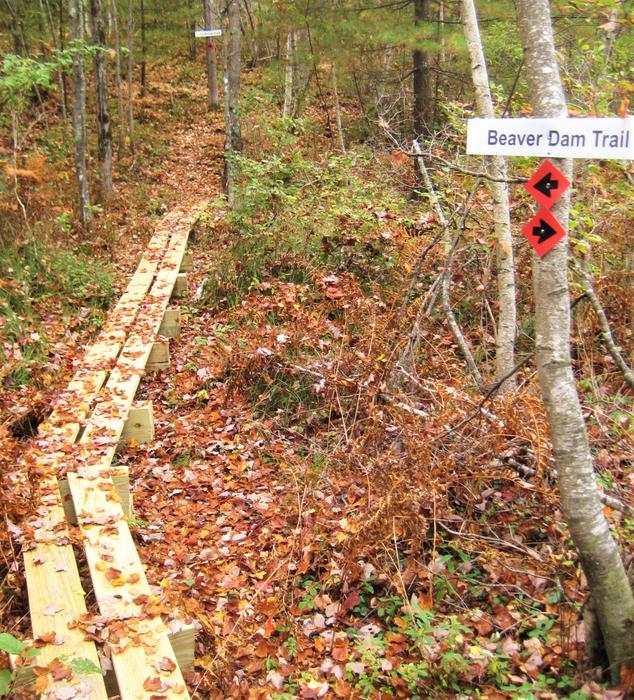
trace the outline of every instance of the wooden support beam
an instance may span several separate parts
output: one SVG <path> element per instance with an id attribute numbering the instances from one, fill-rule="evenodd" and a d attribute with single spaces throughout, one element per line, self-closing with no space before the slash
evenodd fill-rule
<path id="1" fill-rule="evenodd" d="M 126 444 L 133 439 L 138 443 L 151 443 L 154 439 L 153 405 L 151 401 L 140 402 L 135 406 L 131 406 L 121 434 L 119 444 Z"/>
<path id="2" fill-rule="evenodd" d="M 169 368 L 170 364 L 169 347 L 168 341 L 156 341 L 153 345 L 145 367 L 146 371 L 157 371 L 163 369 Z"/>
<path id="3" fill-rule="evenodd" d="M 124 465 L 112 466 L 115 471 L 111 477 L 117 496 L 120 500 L 123 511 L 127 518 L 133 517 L 133 504 L 130 484 L 128 467 Z M 77 525 L 77 519 L 74 504 L 72 500 L 68 479 L 64 478 L 58 480 L 59 489 L 63 504 L 64 511 L 68 522 L 73 525 Z"/>
<path id="4" fill-rule="evenodd" d="M 158 331 L 158 335 L 171 338 L 175 338 L 180 336 L 181 328 L 181 314 L 180 307 L 170 307 L 165 310 L 162 322 Z"/>
<path id="5" fill-rule="evenodd" d="M 188 290 L 187 278 L 187 274 L 182 272 L 178 274 L 175 282 L 172 294 L 172 298 L 180 298 L 186 295 Z"/>
<path id="6" fill-rule="evenodd" d="M 186 673 L 194 671 L 195 645 L 195 638 L 196 630 L 193 624 L 183 624 L 181 629 L 169 634 L 169 639 L 181 672 Z"/>
<path id="7" fill-rule="evenodd" d="M 182 273 L 190 272 L 193 271 L 193 253 L 190 251 L 186 251 L 181 262 L 180 271 Z"/>

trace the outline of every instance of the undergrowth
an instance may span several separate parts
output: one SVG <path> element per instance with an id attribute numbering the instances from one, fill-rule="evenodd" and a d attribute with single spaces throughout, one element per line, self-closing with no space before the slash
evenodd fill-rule
<path id="1" fill-rule="evenodd" d="M 518 373 L 523 390 L 478 406 L 481 396 L 465 381 L 463 363 L 438 303 L 421 320 L 422 332 L 412 377 L 397 383 L 395 366 L 421 302 L 444 268 L 444 250 L 428 246 L 440 228 L 425 199 L 410 201 L 397 178 L 387 179 L 391 168 L 409 176 L 410 163 L 371 154 L 363 145 L 350 144 L 344 156 L 314 138 L 318 130 L 310 116 L 300 121 L 273 119 L 268 115 L 250 135 L 250 148 L 241 158 L 237 205 L 224 221 L 213 224 L 202 244 L 219 252 L 205 280 L 201 313 L 213 310 L 214 327 L 190 370 L 204 369 L 206 353 L 223 356 L 227 406 L 239 395 L 260 418 L 262 441 L 277 439 L 290 446 L 280 456 L 261 454 L 298 490 L 297 530 L 284 532 L 294 547 L 293 574 L 285 574 L 274 599 L 281 609 L 275 628 L 253 629 L 263 654 L 228 665 L 228 680 L 236 669 L 248 668 L 250 684 L 268 685 L 274 698 L 319 697 L 333 689 L 338 697 L 584 699 L 601 696 L 600 676 L 584 655 L 581 615 L 586 587 L 561 514 L 554 486 L 545 419 L 531 365 Z M 490 213 L 485 198 L 474 206 L 456 254 L 451 303 L 465 334 L 474 341 L 480 366 L 492 370 L 496 305 Z M 589 421 L 604 489 L 618 490 L 618 476 L 630 471 L 629 401 L 626 396 L 608 416 L 589 406 Z M 522 248 L 517 256 L 522 333 L 518 353 L 533 352 L 528 258 Z M 452 173 L 437 171 L 444 206 L 458 212 L 467 195 L 464 183 Z M 615 516 L 618 541 L 627 547 L 629 520 Z M 605 381 L 600 373 L 580 381 L 588 395 Z M 262 110 L 268 97 L 260 91 L 252 109 Z"/>
<path id="2" fill-rule="evenodd" d="M 301 120 L 280 119 L 269 121 L 264 128 L 264 136 L 271 150 L 265 157 L 240 156 L 237 160 L 240 172 L 236 207 L 227 216 L 226 243 L 216 264 L 209 272 L 204 300 L 220 307 L 237 306 L 253 287 L 270 278 L 296 283 L 310 283 L 317 272 L 354 273 L 367 292 L 376 285 L 387 286 L 394 281 L 396 257 L 395 236 L 388 223 L 393 211 L 403 207 L 403 198 L 393 190 L 383 188 L 378 181 L 365 177 L 372 164 L 372 153 L 361 147 L 346 154 L 327 154 L 317 159 L 306 158 L 300 142 L 305 123 Z"/>
<path id="3" fill-rule="evenodd" d="M 0 251 L 0 358 L 5 366 L 1 377 L 11 385 L 21 385 L 28 382 L 34 368 L 47 360 L 47 331 L 41 326 L 42 312 L 58 306 L 62 316 L 74 316 L 80 306 L 79 316 L 73 320 L 73 327 L 96 329 L 100 327 L 114 295 L 113 272 L 109 265 L 90 255 L 87 249 L 63 250 L 44 240 L 33 239 L 21 244 L 3 246 Z"/>

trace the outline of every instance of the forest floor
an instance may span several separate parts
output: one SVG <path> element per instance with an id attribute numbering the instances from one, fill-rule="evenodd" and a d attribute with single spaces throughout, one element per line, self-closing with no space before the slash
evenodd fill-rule
<path id="1" fill-rule="evenodd" d="M 115 299 L 157 219 L 173 205 L 208 199 L 213 203 L 197 227 L 188 296 L 182 301 L 183 334 L 170 342 L 171 368 L 144 377 L 138 398 L 153 400 L 156 438 L 151 445 L 128 444 L 117 459 L 129 466 L 134 502 L 133 532 L 151 583 L 157 585 L 169 606 L 196 621 L 196 671 L 186 679 L 195 698 L 417 697 L 422 698 L 620 698 L 623 691 L 604 689 L 585 654 L 582 612 L 588 590 L 554 494 L 544 416 L 532 369 L 520 373 L 521 390 L 511 396 L 492 400 L 480 411 L 481 395 L 470 387 L 442 317 L 430 321 L 415 391 L 392 390 L 393 349 L 414 312 L 402 312 L 400 289 L 380 295 L 373 286 L 375 251 L 400 256 L 397 267 L 408 269 L 431 237 L 425 204 L 410 204 L 408 215 L 418 208 L 415 236 L 407 236 L 403 216 L 366 202 L 367 218 L 376 224 L 367 243 L 347 212 L 336 214 L 350 254 L 346 265 L 301 267 L 286 249 L 281 256 L 293 274 L 255 274 L 236 302 L 228 303 L 211 272 L 226 263 L 236 232 L 221 201 L 223 113 L 206 113 L 200 70 L 175 81 L 175 65 L 151 74 L 148 95 L 136 104 L 141 126 L 151 122 L 162 138 L 138 147 L 155 149 L 119 164 L 126 177 L 89 254 L 110 259 L 116 281 L 110 298 Z M 36 500 L 37 486 L 30 483 L 19 458 L 29 446 L 29 426 L 41 418 L 71 374 L 93 328 L 52 307 L 29 333 L 47 332 L 49 360 L 36 369 L 28 384 L 8 386 L 2 395 L 3 513 L 17 527 Z M 605 482 L 623 499 L 632 480 L 631 433 L 617 433 L 598 407 L 591 432 Z M 3 535 L 2 628 L 22 637 L 30 634 L 21 556 Z M 617 511 L 608 513 L 627 550 L 634 526 Z M 325 147 L 327 142 L 312 129 L 304 138 Z M 517 463 L 537 472 L 532 476 L 516 471 Z M 442 265 L 442 252 L 431 256 L 431 265 Z M 254 250 L 245 248 L 243 263 L 248 265 Z M 258 102 L 257 85 L 249 94 Z"/>

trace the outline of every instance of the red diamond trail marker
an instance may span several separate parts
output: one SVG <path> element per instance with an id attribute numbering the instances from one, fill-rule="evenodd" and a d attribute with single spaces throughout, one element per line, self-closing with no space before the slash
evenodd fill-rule
<path id="1" fill-rule="evenodd" d="M 525 189 L 533 196 L 541 206 L 549 210 L 553 205 L 563 194 L 570 185 L 570 183 L 563 173 L 555 167 L 551 160 L 545 159 L 527 183 L 524 184 Z"/>
<path id="2" fill-rule="evenodd" d="M 541 209 L 522 229 L 522 233 L 527 239 L 537 254 L 541 257 L 545 255 L 553 248 L 555 244 L 565 236 L 565 232 L 557 220 L 548 209 Z"/>

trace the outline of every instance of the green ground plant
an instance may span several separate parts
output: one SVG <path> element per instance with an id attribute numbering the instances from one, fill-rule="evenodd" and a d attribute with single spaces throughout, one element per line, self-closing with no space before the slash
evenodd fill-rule
<path id="1" fill-rule="evenodd" d="M 40 326 L 40 310 L 50 303 L 61 304 L 61 311 L 71 311 L 79 306 L 85 309 L 81 326 L 97 329 L 103 322 L 104 315 L 114 296 L 114 273 L 108 264 L 90 255 L 87 250 L 79 249 L 75 251 L 60 250 L 45 240 L 31 240 L 26 243 L 0 247 L 0 276 L 4 281 L 0 288 L 0 359 L 6 363 L 9 359 L 7 347 L 12 348 L 14 362 L 8 378 L 11 385 L 22 385 L 28 382 L 33 368 L 45 361 L 48 346 L 46 336 Z"/>
<path id="2" fill-rule="evenodd" d="M 366 289 L 390 283 L 396 261 L 395 245 L 385 223 L 391 212 L 402 209 L 405 202 L 393 190 L 384 188 L 375 180 L 364 178 L 373 158 L 370 150 L 360 147 L 345 154 L 329 154 L 317 160 L 310 158 L 301 150 L 300 135 L 309 127 L 307 120 L 280 119 L 265 121 L 260 137 L 268 144 L 266 157 L 245 155 L 238 157 L 240 173 L 238 203 L 228 216 L 230 234 L 224 254 L 209 274 L 204 301 L 222 307 L 236 307 L 251 289 L 269 277 L 297 283 L 310 283 L 316 271 L 347 272 L 354 273 Z"/>

